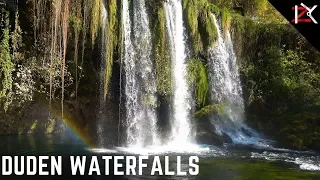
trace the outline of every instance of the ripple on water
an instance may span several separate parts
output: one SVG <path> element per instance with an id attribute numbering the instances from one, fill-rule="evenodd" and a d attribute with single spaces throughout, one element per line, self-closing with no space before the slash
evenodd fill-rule
<path id="1" fill-rule="evenodd" d="M 271 161 L 280 161 L 297 164 L 301 170 L 316 171 L 320 171 L 320 157 L 318 156 L 311 156 L 309 151 L 305 154 L 303 154 L 303 152 L 296 153 L 288 152 L 270 152 L 264 151 L 263 153 L 253 152 L 251 154 L 251 158 L 259 159 L 263 159 Z"/>

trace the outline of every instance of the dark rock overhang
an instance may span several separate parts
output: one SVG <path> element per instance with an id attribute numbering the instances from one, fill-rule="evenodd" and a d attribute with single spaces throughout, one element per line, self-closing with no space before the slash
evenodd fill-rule
<path id="1" fill-rule="evenodd" d="M 0 7 L 4 7 L 5 5 L 6 8 L 11 10 L 12 8 L 12 10 L 16 8 L 17 6 L 18 1 L 16 0 L 0 0 Z"/>

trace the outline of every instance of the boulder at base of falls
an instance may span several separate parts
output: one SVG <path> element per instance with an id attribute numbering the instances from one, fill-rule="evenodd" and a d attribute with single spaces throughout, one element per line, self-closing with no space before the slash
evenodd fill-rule
<path id="1" fill-rule="evenodd" d="M 197 123 L 197 132 L 198 132 L 196 136 L 197 143 L 201 144 L 205 144 L 219 146 L 223 144 L 223 138 L 215 133 L 215 127 L 211 124 L 210 120 L 198 120 Z"/>
<path id="2" fill-rule="evenodd" d="M 222 138 L 224 143 L 233 143 L 233 142 L 230 136 L 227 134 L 223 132 L 222 134 Z"/>
<path id="3" fill-rule="evenodd" d="M 194 114 L 194 118 L 196 119 L 197 131 L 198 132 L 196 137 L 197 143 L 201 144 L 205 144 L 219 146 L 223 144 L 224 143 L 232 143 L 232 138 L 231 140 L 230 136 L 223 132 L 221 133 L 223 134 L 218 134 L 216 133 L 216 129 L 212 122 L 212 119 L 216 118 L 220 118 L 221 115 L 223 115 L 223 109 L 221 105 L 217 104 L 218 105 L 213 105 L 207 106 L 203 108 Z"/>
<path id="4" fill-rule="evenodd" d="M 199 132 L 196 137 L 197 143 L 202 144 L 206 144 L 211 145 L 220 146 L 224 143 L 233 143 L 233 142 L 230 136 L 223 132 L 222 135 L 219 135 L 213 132 L 209 132 L 201 131 L 203 132 Z"/>
<path id="5" fill-rule="evenodd" d="M 197 143 L 202 144 L 212 145 L 219 146 L 223 145 L 223 139 L 214 133 L 206 132 L 199 132 L 196 137 Z"/>

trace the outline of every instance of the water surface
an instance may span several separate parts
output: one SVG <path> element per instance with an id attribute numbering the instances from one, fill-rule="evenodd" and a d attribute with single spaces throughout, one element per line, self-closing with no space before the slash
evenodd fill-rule
<path id="1" fill-rule="evenodd" d="M 173 176 L 151 176 L 147 173 L 141 176 L 115 177 L 118 179 L 171 179 L 222 180 L 292 180 L 320 180 L 320 155 L 312 151 L 306 152 L 302 152 L 283 149 L 269 148 L 262 148 L 246 146 L 226 145 L 222 148 L 218 148 L 211 146 L 203 145 L 199 146 L 193 145 L 186 149 L 172 148 L 163 146 L 144 148 L 128 148 L 120 147 L 112 149 L 95 148 L 91 148 L 86 145 L 78 138 L 71 133 L 67 133 L 63 135 L 42 135 L 0 136 L 0 155 L 62 155 L 66 157 L 70 155 L 133 155 L 137 156 L 140 154 L 152 156 L 153 155 L 170 156 L 170 168 L 174 170 L 176 167 L 176 156 L 182 156 L 182 168 L 188 168 L 188 160 L 191 155 L 195 155 L 200 157 L 200 174 L 197 176 L 177 177 Z M 94 176 L 86 179 L 110 179 L 104 176 L 94 177 Z M 151 163 L 144 172 L 148 172 L 152 166 Z"/>

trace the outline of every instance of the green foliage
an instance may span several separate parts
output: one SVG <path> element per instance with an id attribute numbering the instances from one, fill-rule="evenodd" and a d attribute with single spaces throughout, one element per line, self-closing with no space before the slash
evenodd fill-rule
<path id="1" fill-rule="evenodd" d="M 213 5 L 220 7 L 217 9 L 224 9 L 222 8 L 233 9 L 234 7 L 234 3 L 235 5 L 237 1 L 235 0 L 211 0 L 212 3 L 210 4 L 215 4 Z M 241 3 L 242 0 L 240 0 Z"/>
<path id="2" fill-rule="evenodd" d="M 246 14 L 250 16 L 260 15 L 261 14 L 265 11 L 267 10 L 268 2 L 268 0 L 243 0 L 243 6 L 244 4 Z"/>
<path id="3" fill-rule="evenodd" d="M 226 9 L 231 12 L 235 12 L 245 16 L 251 17 L 256 16 L 263 16 L 266 14 L 270 14 L 271 16 L 271 13 L 267 12 L 268 10 L 273 8 L 268 1 L 269 0 L 212 0 L 210 1 L 221 9 Z"/>
<path id="4" fill-rule="evenodd" d="M 245 43 L 247 48 L 243 49 L 243 55 L 246 60 L 242 64 L 242 73 L 245 78 L 245 83 L 250 95 L 249 98 L 249 105 L 252 104 L 262 103 L 267 104 L 270 111 L 277 114 L 289 111 L 298 111 L 304 109 L 313 109 L 317 107 L 320 101 L 319 93 L 320 89 L 319 83 L 315 83 L 319 77 L 319 71 L 316 67 L 320 64 L 313 60 L 319 58 L 319 54 L 312 57 L 307 55 L 312 53 L 303 39 L 286 25 L 280 24 L 260 24 L 248 21 L 246 25 Z M 296 42 L 291 40 L 296 38 Z"/>
<path id="5" fill-rule="evenodd" d="M 265 23 L 272 23 L 277 22 L 286 24 L 289 22 L 286 20 L 287 19 L 283 17 L 280 12 L 269 3 L 267 3 L 267 6 L 265 10 L 259 14 L 259 21 L 261 21 Z"/>
<path id="6" fill-rule="evenodd" d="M 12 61 L 15 62 L 19 62 L 23 60 L 24 58 L 24 57 L 23 53 L 20 52 L 20 48 L 23 46 L 22 37 L 22 30 L 19 23 L 19 15 L 17 10 L 15 13 L 15 21 L 14 30 L 11 34 L 11 40 L 12 46 L 11 44 L 12 50 Z"/>
<path id="7" fill-rule="evenodd" d="M 291 110 L 299 110 L 306 109 L 318 106 L 320 99 L 319 95 L 320 89 L 315 83 L 320 76 L 319 72 L 316 72 L 311 68 L 314 64 L 307 62 L 303 57 L 298 55 L 297 52 L 290 50 L 284 50 L 277 47 L 270 47 L 258 53 L 258 59 L 257 63 L 251 64 L 247 69 L 247 74 L 250 78 L 249 82 L 251 89 L 253 92 L 249 102 L 252 103 L 258 99 L 263 102 L 269 105 L 271 110 L 275 113 L 282 113 Z"/>
<path id="8" fill-rule="evenodd" d="M 80 32 L 82 28 L 82 22 L 81 18 L 80 18 L 73 14 L 70 14 L 69 16 L 69 20 L 70 26 L 75 30 L 73 31 Z"/>
<path id="9" fill-rule="evenodd" d="M 246 21 L 247 19 L 243 16 L 242 16 L 237 13 L 230 13 L 229 11 L 229 13 L 230 27 L 231 31 L 235 33 L 235 36 L 237 36 L 241 38 L 241 39 L 245 39 L 241 37 L 244 35 L 245 31 Z"/>
<path id="10" fill-rule="evenodd" d="M 285 114 L 278 117 L 273 120 L 274 121 L 278 122 L 277 127 L 279 129 L 279 133 L 277 135 L 281 138 L 279 138 L 282 143 L 289 143 L 288 145 L 301 149 L 309 148 L 316 144 L 316 143 L 320 141 L 320 127 L 316 126 L 316 124 L 320 122 L 319 115 L 318 113 L 287 113 L 289 114 Z"/>
<path id="11" fill-rule="evenodd" d="M 225 7 L 222 11 L 221 15 L 222 21 L 222 27 L 224 34 L 225 36 L 226 34 L 229 30 L 230 28 L 231 18 L 230 14 L 226 8 Z"/>
<path id="12" fill-rule="evenodd" d="M 313 49 L 307 41 L 291 26 L 276 20 L 272 22 L 261 20 L 253 20 L 243 17 L 233 16 L 232 21 L 232 29 L 235 33 L 233 37 L 241 36 L 241 39 L 235 39 L 236 43 L 245 48 L 237 48 L 241 53 L 241 74 L 243 78 L 245 94 L 247 95 L 247 109 L 250 114 L 258 116 L 258 120 L 257 124 L 261 123 L 263 117 L 268 117 L 267 124 L 258 125 L 262 127 L 272 124 L 273 130 L 270 135 L 277 134 L 276 139 L 289 146 L 299 148 L 306 148 L 315 147 L 316 142 L 319 142 L 319 129 L 313 128 L 314 124 L 319 121 L 317 117 L 309 118 L 308 115 L 317 113 L 320 107 L 320 85 L 319 81 L 320 77 L 320 60 L 320 53 Z M 291 114 L 305 114 L 302 116 L 286 116 Z"/>
<path id="13" fill-rule="evenodd" d="M 13 31 L 10 33 L 10 28 L 9 13 L 4 11 L 5 13 L 4 21 L 2 26 L 4 27 L 1 33 L 3 35 L 0 46 L 0 99 L 1 105 L 3 102 L 4 110 L 7 111 L 9 107 L 20 107 L 23 103 L 27 101 L 31 101 L 33 97 L 33 86 L 35 83 L 31 74 L 31 70 L 26 66 L 20 65 L 27 63 L 24 58 L 24 53 L 22 50 L 23 45 L 22 40 L 22 30 L 19 24 L 19 16 L 18 11 L 15 12 L 14 17 Z"/>
<path id="14" fill-rule="evenodd" d="M 188 65 L 188 77 L 189 83 L 194 84 L 195 86 L 195 94 L 197 101 L 197 105 L 200 107 L 202 107 L 207 104 L 205 103 L 207 102 L 209 86 L 208 81 L 208 76 L 206 68 L 204 64 L 201 60 L 197 59 L 193 60 L 191 60 Z"/>
<path id="15" fill-rule="evenodd" d="M 10 44 L 9 43 L 10 39 L 9 28 L 10 30 L 9 23 L 9 13 L 5 12 L 4 28 L 2 33 L 3 35 L 0 45 L 0 82 L 1 80 L 0 87 L 0 99 L 1 105 L 3 102 L 3 106 L 5 110 L 6 111 L 10 103 L 10 99 L 12 95 L 12 84 L 13 82 L 12 73 L 14 70 L 14 65 L 11 60 L 10 48 Z"/>

